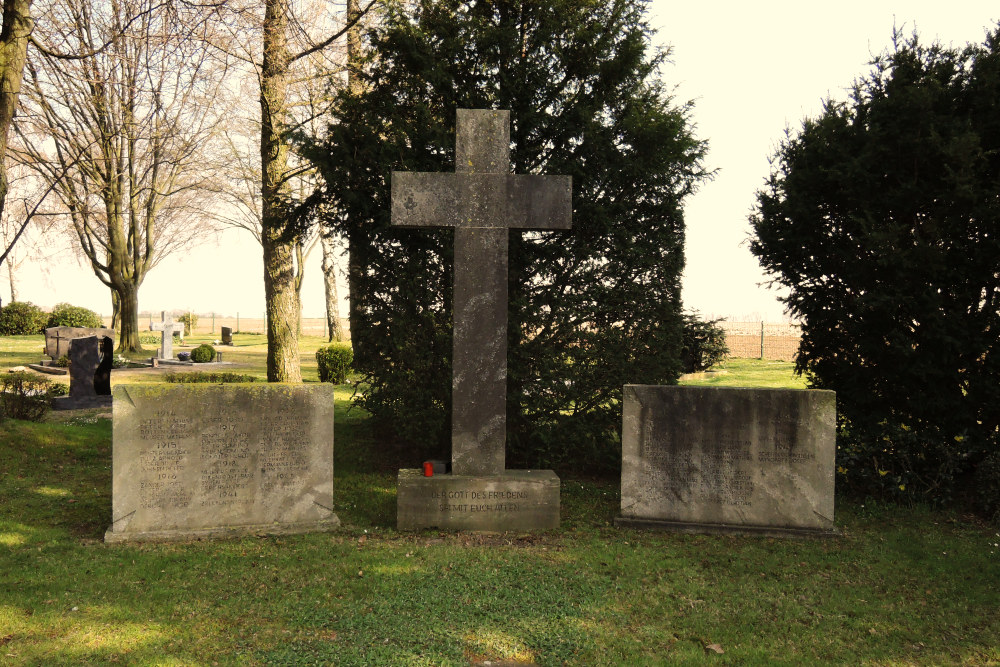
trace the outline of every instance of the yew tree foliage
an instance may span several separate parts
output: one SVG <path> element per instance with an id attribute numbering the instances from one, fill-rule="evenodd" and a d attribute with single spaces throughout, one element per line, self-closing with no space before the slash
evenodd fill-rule
<path id="1" fill-rule="evenodd" d="M 774 169 L 752 216 L 751 250 L 777 282 L 790 288 L 786 306 L 804 321 L 797 369 L 808 374 L 815 386 L 837 390 L 841 418 L 839 468 L 848 485 L 866 493 L 918 494 L 934 500 L 946 500 L 958 481 L 996 447 L 1000 419 L 1000 75 L 999 37 L 994 31 L 983 44 L 959 49 L 922 45 L 914 34 L 874 61 L 871 73 L 857 81 L 848 102 L 828 102 L 819 118 L 807 119 L 798 133 L 788 136 L 776 153 Z"/>
<path id="2" fill-rule="evenodd" d="M 364 272 L 351 294 L 360 310 L 352 331 L 356 369 L 369 384 L 361 403 L 381 422 L 410 443 L 431 445 L 446 456 L 450 436 L 452 233 L 447 230 L 389 228 L 391 170 L 454 172 L 455 117 L 457 108 L 510 109 L 513 172 L 567 174 L 573 177 L 573 228 L 569 232 L 510 233 L 508 392 L 508 465 L 614 466 L 621 421 L 620 392 L 624 383 L 673 383 L 678 375 L 681 339 L 680 285 L 684 235 L 681 201 L 705 175 L 701 161 L 706 146 L 692 135 L 686 104 L 675 104 L 657 78 L 666 53 L 653 50 L 643 16 L 646 3 L 635 0 L 557 0 L 544 2 L 430 0 L 387 5 L 378 27 L 368 34 L 371 58 L 362 71 L 363 92 L 342 94 L 326 139 L 309 150 L 325 181 L 323 193 L 328 225 L 345 234 Z"/>

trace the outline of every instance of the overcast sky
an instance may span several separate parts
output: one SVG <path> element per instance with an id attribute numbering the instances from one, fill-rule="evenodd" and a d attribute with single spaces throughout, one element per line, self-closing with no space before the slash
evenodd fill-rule
<path id="1" fill-rule="evenodd" d="M 824 98 L 844 99 L 853 80 L 868 70 L 868 61 L 890 45 L 894 24 L 909 33 L 916 27 L 924 42 L 936 38 L 946 44 L 979 43 L 1000 15 L 996 4 L 979 0 L 951 2 L 865 0 L 822 3 L 795 1 L 682 2 L 653 0 L 649 20 L 657 32 L 655 43 L 672 47 L 671 63 L 662 74 L 667 85 L 676 86 L 676 100 L 694 100 L 693 119 L 698 137 L 709 140 L 708 167 L 719 170 L 717 176 L 686 202 L 685 214 L 688 228 L 683 296 L 686 306 L 708 315 L 780 321 L 784 313 L 774 291 L 759 285 L 766 279 L 745 243 L 754 193 L 768 175 L 768 161 L 787 127 L 797 128 L 803 117 L 818 115 Z M 150 273 L 140 290 L 141 310 L 186 309 L 262 318 L 264 309 L 261 250 L 246 231 L 228 230 L 210 243 L 166 260 Z M 23 268 L 18 275 L 19 298 L 47 307 L 64 300 L 109 315 L 110 293 L 87 268 L 69 256 Z M 304 317 L 321 317 L 324 311 L 318 247 L 309 261 L 303 289 Z M 9 300 L 5 270 L 0 275 L 0 295 Z"/>

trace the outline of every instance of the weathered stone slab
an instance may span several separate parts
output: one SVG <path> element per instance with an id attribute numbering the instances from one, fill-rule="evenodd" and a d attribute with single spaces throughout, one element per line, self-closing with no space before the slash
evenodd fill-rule
<path id="1" fill-rule="evenodd" d="M 427 528 L 482 531 L 541 530 L 557 528 L 559 524 L 560 506 L 560 479 L 551 471 L 509 470 L 498 476 L 478 476 L 449 474 L 426 477 L 417 469 L 399 470 L 397 484 L 397 527 L 401 530 L 415 530 Z"/>
<path id="2" fill-rule="evenodd" d="M 122 385 L 113 388 L 113 524 L 104 537 L 107 542 L 138 540 L 174 540 L 256 532 L 281 533 L 332 530 L 340 523 L 333 509 L 333 385 L 250 384 Z"/>
<path id="3" fill-rule="evenodd" d="M 44 330 L 45 338 L 44 354 L 49 356 L 53 360 L 57 360 L 63 356 L 68 356 L 70 341 L 79 338 L 84 338 L 95 336 L 99 338 L 106 336 L 114 340 L 116 333 L 113 329 L 59 326 L 60 327 L 51 327 Z"/>
<path id="4" fill-rule="evenodd" d="M 621 515 L 615 524 L 703 532 L 744 532 L 772 534 L 834 534 L 835 395 L 832 391 L 628 385 L 624 387 L 622 451 Z"/>
<path id="5" fill-rule="evenodd" d="M 231 327 L 221 326 L 221 345 L 233 346 L 233 333 Z"/>

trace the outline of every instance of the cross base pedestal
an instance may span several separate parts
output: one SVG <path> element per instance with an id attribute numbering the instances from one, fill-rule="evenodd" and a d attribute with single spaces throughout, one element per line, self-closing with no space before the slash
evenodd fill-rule
<path id="1" fill-rule="evenodd" d="M 552 470 L 505 470 L 502 475 L 490 476 L 456 475 L 448 474 L 425 477 L 419 469 L 403 469 L 398 472 L 397 487 L 397 529 L 402 530 L 417 530 L 429 528 L 491 532 L 553 529 L 559 527 L 560 505 L 560 480 Z"/>

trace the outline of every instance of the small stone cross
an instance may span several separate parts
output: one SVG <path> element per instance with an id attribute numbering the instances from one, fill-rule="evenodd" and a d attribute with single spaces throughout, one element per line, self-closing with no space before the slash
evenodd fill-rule
<path id="1" fill-rule="evenodd" d="M 509 111 L 458 109 L 454 173 L 391 173 L 391 215 L 392 225 L 454 227 L 452 473 L 459 475 L 501 475 L 505 469 L 506 399 L 508 229 L 569 229 L 572 217 L 571 176 L 510 175 Z"/>
<path id="2" fill-rule="evenodd" d="M 183 324 L 173 322 L 171 318 L 166 317 L 165 311 L 161 311 L 161 321 L 156 323 L 150 323 L 150 331 L 161 331 L 161 347 L 158 358 L 162 360 L 169 360 L 173 358 L 172 346 L 173 334 L 177 329 L 183 330 Z"/>

